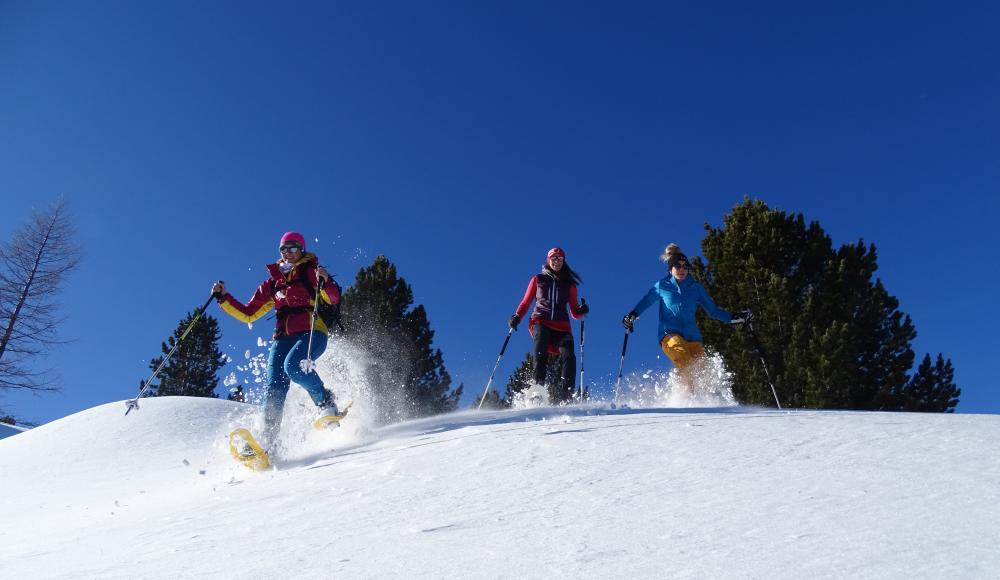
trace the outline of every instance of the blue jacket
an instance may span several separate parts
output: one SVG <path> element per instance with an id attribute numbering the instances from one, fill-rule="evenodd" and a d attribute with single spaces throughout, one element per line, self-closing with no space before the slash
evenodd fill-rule
<path id="1" fill-rule="evenodd" d="M 724 322 L 730 322 L 733 316 L 727 311 L 716 306 L 702 285 L 689 275 L 683 282 L 678 282 L 673 275 L 669 275 L 656 283 L 653 287 L 636 305 L 633 310 L 640 314 L 654 303 L 659 302 L 659 339 L 668 334 L 679 334 L 687 341 L 701 342 L 702 338 L 695 321 L 695 315 L 698 305 L 702 306 L 710 316 Z"/>

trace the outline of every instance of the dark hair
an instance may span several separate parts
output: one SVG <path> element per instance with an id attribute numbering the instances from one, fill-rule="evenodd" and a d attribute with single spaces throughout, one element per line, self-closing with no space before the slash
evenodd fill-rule
<path id="1" fill-rule="evenodd" d="M 562 268 L 558 273 L 554 270 L 546 263 L 542 268 L 554 274 L 557 279 L 562 282 L 568 282 L 574 285 L 578 285 L 582 284 L 582 280 L 578 273 L 577 274 L 565 260 Z"/>

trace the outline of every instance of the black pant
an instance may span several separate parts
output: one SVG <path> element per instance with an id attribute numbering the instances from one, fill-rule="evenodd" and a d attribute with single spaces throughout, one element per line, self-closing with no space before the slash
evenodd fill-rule
<path id="1" fill-rule="evenodd" d="M 536 324 L 532 330 L 534 360 L 534 379 L 537 384 L 542 385 L 546 384 L 546 372 L 549 358 L 548 345 L 553 345 L 558 349 L 561 357 L 560 379 L 557 385 L 548 385 L 550 398 L 554 402 L 567 401 L 574 395 L 575 389 L 576 360 L 573 336 L 569 333 L 553 330 L 541 324 Z"/>

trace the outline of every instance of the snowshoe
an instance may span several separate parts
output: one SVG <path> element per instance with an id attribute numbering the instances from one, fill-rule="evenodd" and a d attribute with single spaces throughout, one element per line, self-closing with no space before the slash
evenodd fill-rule
<path id="1" fill-rule="evenodd" d="M 325 430 L 334 429 L 340 426 L 340 422 L 345 418 L 353 402 L 353 400 L 341 410 L 332 409 L 328 412 L 321 411 L 320 415 L 313 423 L 314 428 L 318 430 Z"/>
<path id="2" fill-rule="evenodd" d="M 258 471 L 268 469 L 270 465 L 269 457 L 266 451 L 263 450 L 248 430 L 244 428 L 238 428 L 229 435 L 230 452 L 234 459 L 251 469 Z"/>

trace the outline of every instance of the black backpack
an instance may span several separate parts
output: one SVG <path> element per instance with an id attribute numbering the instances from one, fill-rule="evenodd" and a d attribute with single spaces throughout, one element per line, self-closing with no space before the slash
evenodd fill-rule
<path id="1" fill-rule="evenodd" d="M 343 332 L 346 331 L 341 323 L 341 305 L 339 301 L 337 304 L 329 304 L 320 300 L 318 303 L 317 317 L 322 321 L 331 334 L 336 326 Z M 335 287 L 339 293 L 341 289 L 339 285 L 336 281 L 331 278 L 324 284 L 331 284 Z M 311 292 L 314 300 L 319 300 L 315 292 Z"/>

